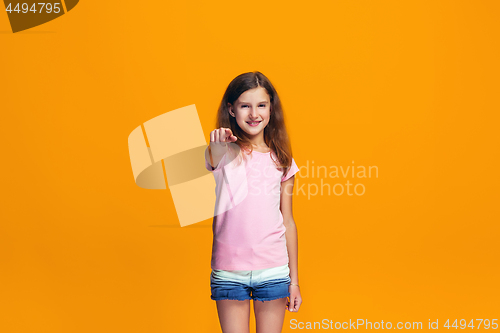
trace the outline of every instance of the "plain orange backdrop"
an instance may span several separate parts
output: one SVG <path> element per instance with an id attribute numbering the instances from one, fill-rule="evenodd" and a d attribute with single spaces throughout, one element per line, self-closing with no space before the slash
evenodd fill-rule
<path id="1" fill-rule="evenodd" d="M 282 99 L 295 159 L 299 166 L 311 163 L 328 166 L 377 165 L 380 177 L 363 180 L 367 192 L 361 196 L 295 196 L 294 215 L 299 235 L 299 278 L 304 303 L 298 313 L 286 313 L 284 332 L 291 332 L 290 319 L 303 322 L 324 320 L 422 321 L 426 330 L 428 320 L 499 318 L 499 133 L 499 5 L 498 1 L 327 1 L 317 2 L 259 1 L 245 2 L 166 1 L 146 2 L 85 0 L 63 17 L 24 32 L 11 34 L 6 12 L 0 13 L 1 77 L 2 200 L 0 234 L 0 332 L 220 332 L 215 303 L 210 298 L 211 219 L 180 229 L 170 191 L 140 189 L 134 182 L 127 148 L 127 137 L 135 127 L 160 114 L 195 103 L 207 140 L 215 125 L 215 113 L 227 85 L 236 75 L 258 69 L 273 81 Z M 318 179 L 301 179 L 301 183 L 318 183 Z"/>

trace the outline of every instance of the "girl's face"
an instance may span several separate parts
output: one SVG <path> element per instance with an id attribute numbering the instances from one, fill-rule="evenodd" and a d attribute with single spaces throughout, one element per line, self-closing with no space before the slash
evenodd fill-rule
<path id="1" fill-rule="evenodd" d="M 269 122 L 270 116 L 270 98 L 266 90 L 260 86 L 246 91 L 242 93 L 232 106 L 229 104 L 229 113 L 236 118 L 236 121 L 240 128 L 252 138 L 257 137 L 264 134 L 264 129 Z"/>

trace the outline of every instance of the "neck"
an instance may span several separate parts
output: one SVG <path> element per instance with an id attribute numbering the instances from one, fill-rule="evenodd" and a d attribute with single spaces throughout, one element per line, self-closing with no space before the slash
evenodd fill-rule
<path id="1" fill-rule="evenodd" d="M 263 132 L 260 132 L 260 133 L 254 136 L 248 136 L 248 138 L 253 147 L 262 147 L 266 148 L 267 146 L 265 142 Z"/>

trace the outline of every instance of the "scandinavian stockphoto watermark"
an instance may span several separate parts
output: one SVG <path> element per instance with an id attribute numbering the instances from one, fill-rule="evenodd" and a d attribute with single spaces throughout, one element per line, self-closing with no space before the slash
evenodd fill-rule
<path id="1" fill-rule="evenodd" d="M 367 179 L 378 178 L 379 174 L 378 166 L 372 166 L 356 165 L 354 160 L 351 165 L 343 166 L 332 165 L 328 166 L 324 165 L 315 165 L 314 160 L 310 163 L 308 159 L 305 165 L 299 167 L 298 178 L 297 176 L 293 194 L 298 195 L 306 195 L 309 201 L 311 196 L 322 195 L 331 195 L 340 196 L 344 195 L 351 196 L 363 196 L 366 192 L 366 187 L 363 182 Z"/>
<path id="2" fill-rule="evenodd" d="M 296 319 L 290 319 L 290 329 L 298 329 L 315 330 L 319 329 L 354 330 L 360 329 L 369 330 L 389 329 L 408 330 L 417 330 L 426 329 L 430 330 L 443 329 L 449 330 L 454 328 L 455 330 L 459 329 L 498 329 L 498 318 L 490 319 L 461 319 L 454 318 L 445 320 L 439 319 L 428 319 L 427 322 L 418 321 L 394 322 L 381 320 L 379 321 L 373 321 L 366 319 L 349 319 L 349 321 L 336 321 L 329 319 L 324 319 L 320 321 L 299 321 Z"/>
<path id="3" fill-rule="evenodd" d="M 349 165 L 332 165 L 328 166 L 315 164 L 314 160 L 311 161 L 307 160 L 305 164 L 299 167 L 299 171 L 295 175 L 295 182 L 293 189 L 289 187 L 280 188 L 279 184 L 270 183 L 271 188 L 262 188 L 262 183 L 259 177 L 276 177 L 275 173 L 281 176 L 281 172 L 272 166 L 266 167 L 262 173 L 256 168 L 248 177 L 249 192 L 253 195 L 260 195 L 283 191 L 289 194 L 304 196 L 309 200 L 313 197 L 326 195 L 331 196 L 363 196 L 366 192 L 366 180 L 374 178 L 378 179 L 379 175 L 378 166 L 371 166 L 357 165 L 354 161 Z"/>

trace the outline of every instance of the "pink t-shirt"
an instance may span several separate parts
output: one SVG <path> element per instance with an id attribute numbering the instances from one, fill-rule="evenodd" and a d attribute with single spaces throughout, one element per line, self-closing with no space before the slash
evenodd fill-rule
<path id="1" fill-rule="evenodd" d="M 216 182 L 216 202 L 213 223 L 213 239 L 211 268 L 222 270 L 257 270 L 285 265 L 289 262 L 282 214 L 280 210 L 280 201 L 281 183 L 294 175 L 299 170 L 293 158 L 291 167 L 286 176 L 282 178 L 282 171 L 278 170 L 270 155 L 277 159 L 273 152 L 265 153 L 253 151 L 251 155 L 246 155 L 246 160 L 242 159 L 239 166 L 236 159 L 226 163 L 227 152 L 223 157 L 215 169 L 205 160 L 207 170 L 212 171 Z"/>

